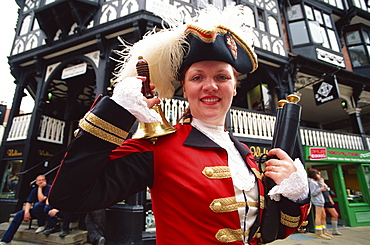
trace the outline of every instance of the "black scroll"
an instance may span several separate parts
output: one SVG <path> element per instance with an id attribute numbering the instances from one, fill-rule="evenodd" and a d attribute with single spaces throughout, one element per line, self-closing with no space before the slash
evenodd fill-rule
<path id="1" fill-rule="evenodd" d="M 300 124 L 301 106 L 294 103 L 287 103 L 280 109 L 278 109 L 275 125 L 275 129 L 273 138 L 271 148 L 279 148 L 283 150 L 292 158 L 294 153 L 295 144 L 298 132 L 299 122 Z M 273 200 L 268 197 L 268 192 L 277 184 L 271 179 L 267 177 L 263 179 L 265 191 L 265 207 L 262 220 L 260 232 L 261 232 L 261 239 L 263 243 L 268 243 L 273 241 L 277 239 L 278 235 L 280 220 L 280 214 L 279 203 Z"/>

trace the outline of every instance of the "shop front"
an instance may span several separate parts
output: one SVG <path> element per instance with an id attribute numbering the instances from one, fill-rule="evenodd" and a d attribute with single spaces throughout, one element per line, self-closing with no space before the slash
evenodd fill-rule
<path id="1" fill-rule="evenodd" d="M 332 198 L 335 202 L 335 206 L 340 216 L 340 220 L 346 225 L 354 227 L 357 226 L 369 226 L 370 224 L 370 165 L 370 152 L 368 151 L 353 150 L 318 147 L 303 146 L 306 166 L 308 168 L 314 168 L 320 171 L 326 183 L 330 188 Z"/>

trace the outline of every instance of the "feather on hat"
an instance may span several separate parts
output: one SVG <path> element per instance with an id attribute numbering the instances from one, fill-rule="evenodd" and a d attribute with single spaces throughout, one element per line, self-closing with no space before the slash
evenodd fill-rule
<path id="1" fill-rule="evenodd" d="M 119 82 L 128 77 L 136 76 L 136 65 L 138 57 L 141 56 L 148 62 L 149 66 L 151 83 L 155 85 L 159 98 L 171 98 L 174 93 L 174 86 L 178 81 L 178 75 L 193 63 L 205 60 L 220 60 L 231 64 L 239 73 L 244 74 L 252 72 L 257 68 L 258 64 L 256 56 L 250 44 L 253 36 L 249 28 L 243 25 L 244 13 L 242 5 L 236 5 L 226 7 L 222 11 L 211 5 L 204 9 L 199 10 L 196 16 L 186 23 L 167 18 L 159 15 L 170 27 L 158 31 L 153 30 L 144 35 L 143 39 L 132 45 L 123 42 L 123 50 L 115 52 L 121 55 L 121 58 L 116 76 L 115 82 Z"/>

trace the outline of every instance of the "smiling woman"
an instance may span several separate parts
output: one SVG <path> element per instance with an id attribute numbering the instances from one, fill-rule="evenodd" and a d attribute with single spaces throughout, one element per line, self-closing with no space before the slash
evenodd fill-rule
<path id="1" fill-rule="evenodd" d="M 80 132 L 70 146 L 50 193 L 50 204 L 60 209 L 73 212 L 85 212 L 110 206 L 140 191 L 150 188 L 156 224 L 156 244 L 220 244 L 224 243 L 257 245 L 265 242 L 261 240 L 260 223 L 267 197 L 281 202 L 276 212 L 279 222 L 277 239 L 282 239 L 294 232 L 306 218 L 309 205 L 307 177 L 301 162 L 292 160 L 283 150 L 274 149 L 267 153 L 278 157 L 267 162 L 265 174 L 277 183 L 273 196 L 265 195 L 260 171 L 249 148 L 240 142 L 225 130 L 225 118 L 235 94 L 238 75 L 252 73 L 259 65 L 252 48 L 248 45 L 242 28 L 243 8 L 239 6 L 231 6 L 221 11 L 211 6 L 201 11 L 191 23 L 183 24 L 156 33 L 151 31 L 143 39 L 124 50 L 125 56 L 112 97 L 103 97 L 80 122 Z M 147 60 L 150 67 L 150 79 L 161 97 L 169 93 L 174 82 L 181 82 L 185 96 L 188 100 L 190 113 L 176 126 L 176 132 L 154 139 L 126 139 L 127 133 L 136 119 L 149 124 L 157 119 L 150 107 L 159 102 L 159 98 L 146 98 L 141 94 L 142 84 L 146 77 L 136 76 L 136 63 L 139 56 Z"/>

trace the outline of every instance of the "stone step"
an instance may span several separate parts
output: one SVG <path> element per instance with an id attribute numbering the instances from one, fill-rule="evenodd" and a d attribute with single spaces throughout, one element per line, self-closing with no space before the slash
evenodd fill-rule
<path id="1" fill-rule="evenodd" d="M 37 221 L 36 219 L 32 219 L 28 222 L 22 221 L 22 225 L 28 225 L 30 227 L 37 226 Z M 76 221 L 71 221 L 69 225 L 69 228 L 72 229 L 78 229 L 79 225 L 79 221 L 78 220 Z M 9 223 L 11 223 L 15 216 L 15 213 L 11 213 L 9 219 Z M 63 221 L 62 219 L 58 217 L 57 220 L 61 225 Z"/>
<path id="2" fill-rule="evenodd" d="M 57 245 L 58 244 L 86 244 L 87 238 L 87 231 L 80 230 L 76 229 L 71 229 L 70 234 L 63 238 L 59 237 L 59 232 L 54 233 L 47 236 L 41 233 L 37 234 L 35 233 L 36 227 L 32 227 L 30 230 L 28 224 L 22 224 L 19 228 L 14 237 L 15 242 L 17 241 L 30 242 L 30 244 L 42 244 L 49 245 L 53 244 Z M 2 236 L 9 227 L 9 223 L 5 222 L 0 224 L 0 235 Z M 25 242 L 21 244 L 26 244 Z"/>

